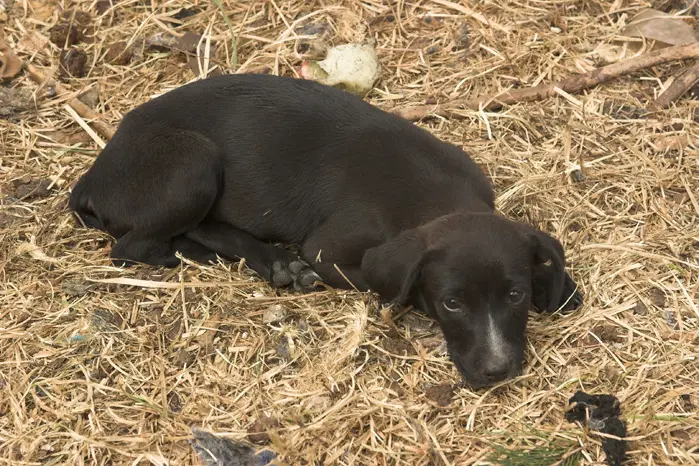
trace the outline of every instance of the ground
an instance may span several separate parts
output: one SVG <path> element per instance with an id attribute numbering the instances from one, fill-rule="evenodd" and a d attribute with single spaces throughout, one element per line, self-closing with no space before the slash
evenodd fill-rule
<path id="1" fill-rule="evenodd" d="M 331 290 L 305 294 L 272 290 L 239 263 L 204 266 L 185 262 L 175 270 L 140 267 L 120 270 L 109 263 L 110 238 L 80 226 L 65 206 L 70 187 L 94 159 L 106 138 L 64 107 L 76 94 L 112 127 L 134 106 L 202 75 L 196 61 L 179 50 L 197 50 L 197 42 L 172 45 L 169 33 L 189 31 L 204 35 L 198 52 L 214 70 L 295 75 L 304 56 L 323 53 L 323 46 L 376 38 L 382 78 L 366 99 L 383 108 L 421 104 L 539 84 L 594 69 L 651 45 L 623 35 L 623 26 L 649 2 L 626 0 L 379 1 L 296 2 L 287 0 L 190 2 L 0 0 L 0 34 L 20 58 L 63 84 L 39 86 L 24 72 L 2 84 L 4 89 L 23 89 L 31 95 L 24 111 L 9 105 L 0 122 L 0 456 L 1 464 L 200 464 L 187 441 L 194 426 L 276 450 L 288 464 L 422 465 L 441 464 L 605 464 L 600 437 L 563 417 L 568 399 L 577 391 L 615 394 L 621 402 L 621 417 L 628 425 L 630 464 L 696 464 L 699 459 L 698 289 L 699 285 L 699 163 L 694 94 L 688 93 L 666 110 L 652 112 L 649 106 L 687 62 L 654 67 L 577 94 L 509 106 L 500 111 L 462 110 L 458 116 L 416 122 L 468 151 L 493 180 L 500 213 L 530 223 L 558 237 L 565 247 L 570 270 L 586 299 L 583 307 L 569 316 L 532 314 L 524 375 L 488 390 L 472 391 L 461 382 L 429 320 L 411 311 L 381 309 L 373 295 Z M 657 2 L 655 6 L 695 22 L 684 1 Z"/>

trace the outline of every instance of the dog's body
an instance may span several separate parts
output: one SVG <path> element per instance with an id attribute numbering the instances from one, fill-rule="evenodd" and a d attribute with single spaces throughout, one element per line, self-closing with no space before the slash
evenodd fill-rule
<path id="1" fill-rule="evenodd" d="M 309 81 L 261 75 L 219 76 L 185 85 L 139 107 L 127 114 L 114 137 L 72 191 L 70 204 L 87 225 L 106 231 L 117 239 L 112 258 L 168 266 L 179 264 L 175 251 L 198 261 L 245 258 L 249 266 L 274 285 L 307 290 L 318 279 L 331 286 L 376 291 L 385 299 L 415 305 L 439 320 L 458 368 L 476 387 L 514 375 L 521 365 L 526 312 L 531 301 L 540 309 L 554 311 L 573 296 L 571 308 L 581 304 L 573 282 L 563 269 L 563 250 L 557 241 L 545 234 L 495 215 L 492 189 L 485 175 L 461 149 L 446 143 L 405 120 L 385 112 L 345 92 Z M 270 243 L 300 244 L 302 262 L 292 253 Z M 525 297 L 515 303 L 517 293 Z"/>

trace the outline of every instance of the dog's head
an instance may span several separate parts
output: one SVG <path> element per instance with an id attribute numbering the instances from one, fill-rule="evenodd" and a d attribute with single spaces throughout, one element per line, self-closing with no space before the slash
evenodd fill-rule
<path id="1" fill-rule="evenodd" d="M 388 242 L 367 251 L 362 262 L 363 273 L 370 286 L 383 297 L 403 305 L 411 304 L 426 312 L 438 322 L 444 334 L 451 357 L 463 377 L 475 388 L 484 387 L 514 377 L 520 372 L 524 358 L 526 324 L 531 303 L 540 310 L 554 311 L 561 301 L 565 282 L 564 252 L 559 242 L 547 234 L 520 223 L 514 222 L 497 215 L 483 214 L 454 214 L 405 232 Z"/>

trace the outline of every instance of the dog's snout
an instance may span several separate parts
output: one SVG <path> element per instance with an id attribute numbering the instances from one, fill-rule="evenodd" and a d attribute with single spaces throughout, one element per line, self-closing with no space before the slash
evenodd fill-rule
<path id="1" fill-rule="evenodd" d="M 494 358 L 489 360 L 484 364 L 483 371 L 484 376 L 491 382 L 495 382 L 500 381 L 504 379 L 508 376 L 510 368 L 509 360 L 504 359 Z"/>

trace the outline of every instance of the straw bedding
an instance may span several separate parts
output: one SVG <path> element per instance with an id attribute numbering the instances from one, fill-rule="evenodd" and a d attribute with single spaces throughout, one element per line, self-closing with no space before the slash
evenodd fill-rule
<path id="1" fill-rule="evenodd" d="M 628 428 L 630 464 L 697 464 L 699 458 L 698 292 L 699 288 L 699 163 L 693 94 L 684 97 L 669 110 L 647 114 L 644 109 L 682 68 L 677 63 L 634 74 L 576 96 L 565 95 L 496 112 L 463 111 L 463 118 L 418 122 L 442 138 L 463 146 L 494 180 L 500 212 L 555 234 L 565 246 L 572 273 L 586 297 L 584 308 L 568 316 L 531 315 L 526 370 L 519 379 L 477 393 L 461 385 L 437 331 L 427 319 L 411 311 L 382 309 L 373 295 L 331 290 L 306 295 L 274 291 L 239 264 L 201 265 L 185 262 L 175 271 L 144 267 L 122 270 L 108 263 L 109 237 L 81 227 L 65 207 L 70 186 L 98 154 L 100 135 L 90 135 L 64 104 L 72 95 L 59 95 L 21 75 L 5 85 L 33 92 L 30 110 L 0 120 L 0 463 L 5 464 L 200 464 L 188 442 L 192 425 L 276 450 L 287 464 L 423 465 L 440 464 L 605 464 L 600 437 L 564 419 L 567 400 L 576 390 L 617 395 Z M 5 39 L 22 59 L 58 76 L 62 48 L 49 41 L 62 9 L 88 12 L 83 39 L 75 45 L 86 53 L 84 77 L 62 77 L 71 93 L 87 91 L 89 104 L 113 126 L 134 106 L 197 77 L 181 52 L 146 47 L 146 39 L 187 30 L 204 35 L 199 50 L 210 68 L 294 76 L 304 53 L 315 52 L 323 44 L 303 37 L 319 31 L 330 46 L 376 36 L 383 77 L 368 100 L 384 108 L 490 93 L 512 86 L 528 86 L 592 69 L 603 61 L 594 51 L 599 44 L 614 44 L 625 21 L 647 3 L 634 0 L 451 2 L 440 0 L 394 1 L 224 1 L 211 3 L 111 1 L 2 1 L 0 20 Z M 132 48 L 133 56 L 123 60 L 111 46 Z M 682 1 L 662 8 L 681 8 Z"/>

